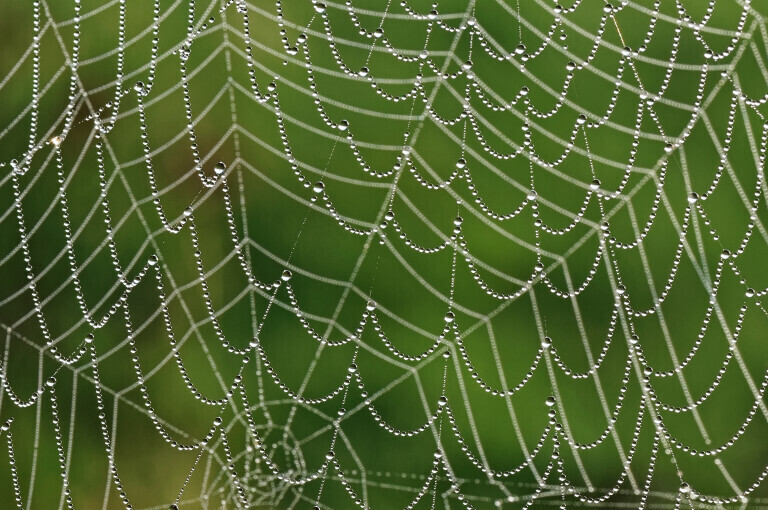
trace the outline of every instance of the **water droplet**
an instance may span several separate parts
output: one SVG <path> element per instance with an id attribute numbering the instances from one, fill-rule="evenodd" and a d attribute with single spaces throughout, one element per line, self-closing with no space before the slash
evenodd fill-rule
<path id="1" fill-rule="evenodd" d="M 455 314 L 452 312 L 450 311 L 446 313 L 444 317 L 444 321 L 447 323 L 452 323 L 455 319 Z"/>
<path id="2" fill-rule="evenodd" d="M 689 493 L 690 493 L 691 489 L 689 484 L 684 482 L 684 483 L 681 484 L 680 488 L 680 492 L 684 494 Z"/>
<path id="3" fill-rule="evenodd" d="M 146 85 L 141 81 L 138 81 L 134 86 L 134 91 L 140 96 L 146 96 L 148 92 Z"/>
<path id="4" fill-rule="evenodd" d="M 555 406 L 556 400 L 554 396 L 550 396 L 546 399 L 545 404 L 550 407 Z"/>
<path id="5" fill-rule="evenodd" d="M 369 300 L 366 305 L 366 310 L 371 311 L 375 310 L 377 305 L 376 304 L 373 300 Z"/>
<path id="6" fill-rule="evenodd" d="M 346 132 L 349 127 L 349 122 L 346 120 L 342 120 L 337 124 L 337 128 L 341 131 L 344 132 L 345 130 Z"/>
<path id="7" fill-rule="evenodd" d="M 315 3 L 314 8 L 317 13 L 324 13 L 326 10 L 326 5 L 323 3 L 317 2 L 319 3 Z"/>
<path id="8" fill-rule="evenodd" d="M 552 346 L 552 341 L 550 337 L 546 336 L 548 337 L 544 337 L 542 341 L 542 348 L 543 346 L 546 350 L 547 349 Z"/>
<path id="9" fill-rule="evenodd" d="M 63 140 L 61 136 L 53 136 L 49 141 L 53 146 L 58 147 L 62 144 Z"/>
<path id="10" fill-rule="evenodd" d="M 700 198 L 698 194 L 695 192 L 691 192 L 688 197 L 688 199 L 687 199 L 690 204 L 692 204 L 696 203 L 699 199 Z"/>
<path id="11" fill-rule="evenodd" d="M 289 281 L 292 277 L 293 276 L 291 271 L 287 269 L 282 272 L 281 279 L 284 281 Z"/>
<path id="12" fill-rule="evenodd" d="M 601 184 L 600 180 L 596 179 L 594 179 L 590 184 L 590 188 L 593 190 L 598 190 Z"/>
<path id="13" fill-rule="evenodd" d="M 587 119 L 587 117 L 583 114 L 582 114 L 578 116 L 577 120 L 577 124 L 582 125 L 586 123 Z"/>
<path id="14" fill-rule="evenodd" d="M 313 187 L 313 191 L 316 193 L 322 193 L 324 190 L 324 183 L 321 181 L 319 181 L 315 183 Z"/>
<path id="15" fill-rule="evenodd" d="M 454 225 L 458 227 L 462 225 L 463 221 L 463 219 L 461 216 L 457 216 L 454 220 Z"/>
<path id="16" fill-rule="evenodd" d="M 747 298 L 748 297 L 754 297 L 755 293 L 756 293 L 754 289 L 752 288 L 748 288 L 745 294 Z"/>
<path id="17" fill-rule="evenodd" d="M 359 76 L 364 77 L 368 75 L 369 73 L 369 69 L 366 67 L 362 67 L 358 73 Z"/>
<path id="18" fill-rule="evenodd" d="M 441 408 L 442 407 L 448 404 L 448 400 L 447 397 L 443 395 L 438 400 L 438 404 Z"/>
<path id="19" fill-rule="evenodd" d="M 458 159 L 456 166 L 458 169 L 462 169 L 466 167 L 466 160 L 463 158 Z"/>
<path id="20" fill-rule="evenodd" d="M 514 50 L 516 54 L 521 55 L 526 52 L 526 47 L 524 44 L 520 44 L 516 46 L 515 50 Z"/>
<path id="21" fill-rule="evenodd" d="M 381 38 L 384 34 L 384 33 L 383 29 L 379 28 L 377 28 L 373 33 L 373 37 L 379 39 L 377 38 Z"/>
<path id="22" fill-rule="evenodd" d="M 389 210 L 385 215 L 384 218 L 385 220 L 390 222 L 394 219 L 395 215 L 393 211 Z"/>
<path id="23" fill-rule="evenodd" d="M 214 170 L 217 175 L 221 175 L 226 171 L 227 167 L 225 163 L 220 161 L 215 164 L 214 169 Z"/>

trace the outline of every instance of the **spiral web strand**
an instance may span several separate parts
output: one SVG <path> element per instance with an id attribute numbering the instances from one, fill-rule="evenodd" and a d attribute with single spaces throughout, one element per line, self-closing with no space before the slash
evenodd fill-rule
<path id="1" fill-rule="evenodd" d="M 2 352 L 0 384 L 0 500 L 5 508 L 524 508 L 539 505 L 651 508 L 768 507 L 767 370 L 768 297 L 765 158 L 768 141 L 768 31 L 764 6 L 725 0 L 572 1 L 562 5 L 544 0 L 365 1 L 64 1 L 6 5 L 14 49 L 4 54 L 0 236 Z"/>

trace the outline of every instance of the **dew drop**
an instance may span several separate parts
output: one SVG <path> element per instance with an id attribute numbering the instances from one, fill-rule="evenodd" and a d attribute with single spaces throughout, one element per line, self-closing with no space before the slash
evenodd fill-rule
<path id="1" fill-rule="evenodd" d="M 282 272 L 281 279 L 284 281 L 289 281 L 292 277 L 293 276 L 291 271 L 287 269 Z"/>
<path id="2" fill-rule="evenodd" d="M 444 321 L 447 323 L 452 323 L 455 319 L 455 314 L 452 312 L 450 311 L 446 313 L 444 317 Z"/>
<path id="3" fill-rule="evenodd" d="M 316 193 L 321 193 L 325 190 L 323 181 L 319 181 L 315 183 L 313 187 L 313 191 Z"/>
<path id="4" fill-rule="evenodd" d="M 221 175 L 226 171 L 227 167 L 225 163 L 220 161 L 215 164 L 214 169 L 214 170 L 217 175 Z"/>
<path id="5" fill-rule="evenodd" d="M 556 400 L 554 396 L 550 396 L 546 399 L 545 404 L 550 407 L 555 406 Z"/>

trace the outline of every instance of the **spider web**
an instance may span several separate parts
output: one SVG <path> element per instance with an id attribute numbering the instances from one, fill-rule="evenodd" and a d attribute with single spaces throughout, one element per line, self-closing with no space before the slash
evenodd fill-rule
<path id="1" fill-rule="evenodd" d="M 0 495 L 4 508 L 524 508 L 535 505 L 685 508 L 765 507 L 768 360 L 765 354 L 768 236 L 765 228 L 768 52 L 764 7 L 746 2 L 664 0 L 631 2 L 497 0 L 328 2 L 155 0 L 144 3 L 36 0 L 5 5 L 9 49 L 3 53 L 2 172 L 0 321 L 5 329 L 0 376 L 0 435 L 4 440 Z"/>

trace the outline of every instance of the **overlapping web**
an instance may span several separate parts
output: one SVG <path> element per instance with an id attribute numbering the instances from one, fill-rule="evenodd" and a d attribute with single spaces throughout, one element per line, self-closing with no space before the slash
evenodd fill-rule
<path id="1" fill-rule="evenodd" d="M 768 240 L 765 178 L 768 33 L 761 7 L 745 2 L 674 0 L 603 2 L 579 0 L 562 5 L 543 0 L 330 2 L 157 0 L 142 3 L 33 0 L 29 5 L 7 6 L 19 52 L 3 56 L 2 180 L 0 320 L 5 330 L 0 387 L 0 436 L 4 441 L 0 502 L 7 508 L 527 508 L 534 505 L 691 508 L 765 505 L 768 362 L 765 351 Z"/>

